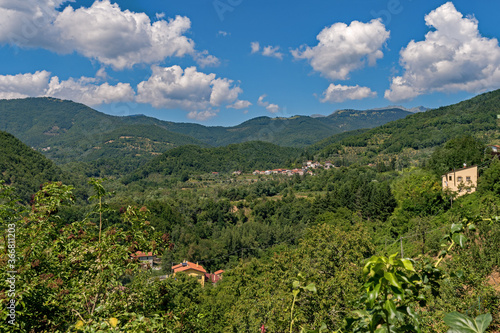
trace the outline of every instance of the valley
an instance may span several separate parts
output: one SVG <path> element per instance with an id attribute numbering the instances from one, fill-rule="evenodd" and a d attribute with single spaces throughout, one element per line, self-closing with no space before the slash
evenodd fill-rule
<path id="1" fill-rule="evenodd" d="M 204 332 L 255 331 L 262 327 L 271 332 L 298 331 L 299 326 L 304 332 L 365 331 L 365 323 L 390 324 L 402 331 L 442 332 L 446 330 L 445 315 L 456 312 L 474 318 L 487 311 L 493 318 L 489 329 L 498 329 L 500 296 L 498 281 L 500 227 L 498 220 L 500 205 L 500 162 L 488 146 L 500 144 L 497 117 L 500 112 L 500 91 L 492 91 L 457 104 L 413 114 L 397 110 L 339 111 L 328 117 L 257 118 L 232 128 L 170 123 L 143 116 L 117 118 L 103 114 L 78 103 L 45 98 L 0 101 L 0 216 L 3 228 L 16 225 L 16 288 L 24 303 L 17 305 L 18 321 L 33 331 L 143 331 Z M 441 175 L 465 165 L 477 165 L 479 180 L 471 185 L 475 192 L 461 196 L 443 188 Z M 254 133 L 265 132 L 273 121 L 285 122 L 272 136 L 256 137 Z M 155 255 L 155 265 L 139 264 L 138 253 Z M 190 274 L 176 272 L 185 261 Z M 382 319 L 394 307 L 394 317 Z M 363 119 L 349 124 L 351 118 Z"/>

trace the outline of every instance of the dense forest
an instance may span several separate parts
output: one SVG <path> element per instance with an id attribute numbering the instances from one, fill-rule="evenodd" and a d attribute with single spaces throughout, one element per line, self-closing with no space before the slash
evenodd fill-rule
<path id="1" fill-rule="evenodd" d="M 0 131 L 0 181 L 4 181 L 8 185 L 15 187 L 18 196 L 23 202 L 28 203 L 31 197 L 36 191 L 40 189 L 40 185 L 49 181 L 62 181 L 70 183 L 76 182 L 70 175 L 64 172 L 50 160 L 26 145 L 12 135 L 8 133 Z"/>
<path id="2" fill-rule="evenodd" d="M 126 179 L 126 182 L 142 179 L 152 174 L 175 175 L 181 175 L 184 180 L 188 179 L 190 174 L 198 175 L 202 173 L 221 173 L 226 174 L 235 171 L 243 171 L 248 172 L 258 169 L 268 169 L 292 167 L 299 156 L 300 150 L 293 148 L 281 147 L 265 142 L 254 141 L 245 143 L 229 145 L 225 147 L 209 148 L 202 148 L 198 146 L 190 145 L 177 148 L 167 152 L 155 158 L 139 169 Z"/>
<path id="3" fill-rule="evenodd" d="M 282 147 L 270 143 L 253 141 L 213 148 L 183 140 L 180 147 L 165 147 L 162 130 L 155 132 L 152 124 L 114 128 L 102 138 L 117 147 L 117 151 L 88 159 L 57 165 L 11 135 L 0 131 L 0 218 L 2 231 L 0 260 L 7 269 L 0 271 L 0 331 L 39 332 L 440 332 L 492 332 L 500 331 L 500 186 L 500 161 L 486 146 L 498 142 L 495 105 L 500 92 L 492 92 L 449 107 L 419 113 L 372 130 L 361 130 L 340 134 L 305 149 Z M 463 196 L 442 189 L 441 174 L 462 167 L 463 163 L 480 166 L 477 191 Z M 151 141 L 133 142 L 140 147 L 162 145 L 166 151 L 143 160 L 123 149 L 128 144 L 114 139 L 135 130 L 149 133 Z M 178 272 L 173 278 L 171 267 L 186 260 L 201 265 L 209 273 L 224 269 L 223 278 L 214 284 L 206 282 L 204 288 L 195 278 Z M 255 169 L 302 168 L 308 160 L 331 160 L 337 166 L 328 170 L 318 167 L 305 174 L 251 174 Z M 151 252 L 159 258 L 159 270 L 143 268 L 131 255 L 138 251 Z M 408 153 L 409 148 L 421 153 Z"/>

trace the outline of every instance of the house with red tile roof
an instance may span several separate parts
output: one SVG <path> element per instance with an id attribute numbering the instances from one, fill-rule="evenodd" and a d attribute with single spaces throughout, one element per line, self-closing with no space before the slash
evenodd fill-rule
<path id="1" fill-rule="evenodd" d="M 219 270 L 213 273 L 208 273 L 205 275 L 206 279 L 214 284 L 215 284 L 220 280 L 222 279 L 222 275 L 224 272 L 224 270 Z"/>
<path id="2" fill-rule="evenodd" d="M 184 272 L 187 275 L 196 277 L 198 279 L 202 286 L 204 286 L 206 270 L 200 265 L 198 263 L 194 263 L 186 261 L 185 261 L 177 265 L 173 266 L 172 267 L 174 277 L 176 273 Z"/>
<path id="3" fill-rule="evenodd" d="M 147 252 L 147 253 L 140 251 L 136 251 L 135 253 L 131 255 L 131 258 L 134 259 L 138 260 L 140 262 L 141 266 L 145 267 L 149 266 L 149 267 L 153 268 L 154 263 L 157 259 L 157 257 L 155 254 L 154 256 L 152 252 Z"/>

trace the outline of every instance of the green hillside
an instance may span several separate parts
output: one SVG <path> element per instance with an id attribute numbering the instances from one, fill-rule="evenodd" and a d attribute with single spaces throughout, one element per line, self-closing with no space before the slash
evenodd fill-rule
<path id="1" fill-rule="evenodd" d="M 452 105 L 414 114 L 402 119 L 394 121 L 373 129 L 345 137 L 339 137 L 333 136 L 326 139 L 322 142 L 310 147 L 310 150 L 325 158 L 332 158 L 343 152 L 349 151 L 375 158 L 385 155 L 398 154 L 404 151 L 411 151 L 416 152 L 436 147 L 453 138 L 466 135 L 470 135 L 483 141 L 487 144 L 492 143 L 497 143 L 499 138 L 497 116 L 500 112 L 500 90 L 498 90 L 477 96 L 471 99 Z"/>
<path id="2" fill-rule="evenodd" d="M 124 181 L 129 182 L 145 178 L 152 174 L 160 174 L 165 176 L 186 174 L 191 175 L 195 175 L 212 172 L 223 173 L 233 172 L 237 170 L 249 172 L 258 169 L 270 169 L 290 166 L 299 156 L 300 150 L 295 148 L 285 147 L 281 147 L 265 142 L 255 141 L 229 145 L 224 147 L 204 148 L 198 146 L 190 145 L 180 147 L 170 150 L 159 156 L 153 159 L 144 166 L 135 172 Z"/>
<path id="3" fill-rule="evenodd" d="M 68 176 L 61 171 L 54 163 L 39 153 L 32 149 L 10 134 L 0 130 L 0 180 L 4 180 L 6 185 L 12 185 L 16 188 L 16 192 L 23 202 L 29 202 L 31 195 L 40 189 L 40 185 L 48 181 L 60 181 L 71 182 Z"/>
<path id="4" fill-rule="evenodd" d="M 163 152 L 171 148 L 187 144 L 219 146 L 250 141 L 262 141 L 269 142 L 282 146 L 305 147 L 331 135 L 361 128 L 371 128 L 404 117 L 412 113 L 396 108 L 360 111 L 354 110 L 340 110 L 327 117 L 296 116 L 287 118 L 256 117 L 234 127 L 208 126 L 189 123 L 175 123 L 141 115 L 122 117 L 112 116 L 99 112 L 79 103 L 51 98 L 26 98 L 28 99 L 0 100 L 0 130 L 7 131 L 59 163 L 77 160 L 84 161 L 91 161 L 100 156 L 111 156 L 134 150 L 143 162 L 149 156 Z M 129 137 L 127 142 L 122 144 L 118 143 L 122 136 Z M 138 130 L 133 128 L 138 125 L 145 125 Z M 114 140 L 114 144 L 110 144 L 109 140 Z M 155 141 L 150 145 L 145 143 Z"/>
<path id="5" fill-rule="evenodd" d="M 370 129 L 366 128 L 364 129 L 359 129 L 341 133 L 333 135 L 315 143 L 306 148 L 307 151 L 313 152 L 317 152 L 336 143 L 340 143 L 341 142 L 347 138 L 353 136 L 357 136 L 362 134 L 370 130 Z"/>
<path id="6" fill-rule="evenodd" d="M 364 128 L 371 128 L 379 126 L 391 121 L 400 119 L 412 114 L 411 112 L 405 111 L 399 108 L 393 108 L 366 110 L 339 110 L 325 118 L 326 122 L 331 126 L 334 126 L 343 132 Z M 322 119 L 321 117 L 316 119 Z"/>
<path id="7" fill-rule="evenodd" d="M 110 116 L 92 109 L 82 104 L 50 98 L 29 98 L 16 100 L 0 100 L 0 129 L 10 133 L 58 163 L 63 163 L 71 161 L 92 161 L 102 157 L 118 157 L 129 156 L 138 162 L 146 160 L 169 149 L 186 144 L 204 144 L 185 135 L 171 132 L 153 123 L 148 124 L 140 119 L 134 123 L 129 122 L 130 118 Z"/>
<path id="8" fill-rule="evenodd" d="M 263 141 L 282 146 L 299 147 L 305 147 L 334 134 L 364 128 L 372 128 L 405 117 L 413 113 L 397 108 L 389 108 L 378 110 L 340 110 L 326 117 L 295 116 L 291 117 L 280 117 L 272 118 L 264 116 L 254 118 L 232 127 L 212 126 L 205 126 L 189 123 L 177 123 L 159 120 L 142 115 L 126 117 L 125 121 L 131 124 L 139 122 L 161 126 L 170 131 L 186 135 L 194 138 L 212 146 L 224 146 L 230 144 L 251 141 Z"/>
<path id="9" fill-rule="evenodd" d="M 331 135 L 362 128 L 372 128 L 397 119 L 403 118 L 411 114 L 410 112 L 395 108 L 379 110 L 340 110 L 326 117 L 295 116 L 286 118 L 282 117 L 273 118 L 267 117 L 260 117 L 254 118 L 232 127 L 204 127 L 200 125 L 182 123 L 162 122 L 163 126 L 171 131 L 188 135 L 213 146 L 220 146 L 249 141 L 261 141 L 270 142 L 282 146 L 305 147 Z"/>

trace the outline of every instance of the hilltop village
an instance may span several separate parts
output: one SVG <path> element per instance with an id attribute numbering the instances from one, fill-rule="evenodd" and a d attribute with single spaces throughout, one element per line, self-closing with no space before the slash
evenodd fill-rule
<path id="1" fill-rule="evenodd" d="M 325 161 L 322 165 L 320 162 L 307 161 L 305 166 L 299 169 L 298 168 L 292 169 L 275 169 L 262 171 L 256 170 L 251 174 L 256 175 L 266 175 L 279 174 L 286 175 L 290 176 L 297 175 L 301 176 L 305 174 L 314 175 L 312 170 L 320 168 L 324 169 L 328 169 L 336 167 L 329 161 Z M 232 175 L 240 175 L 242 171 L 235 171 Z"/>

